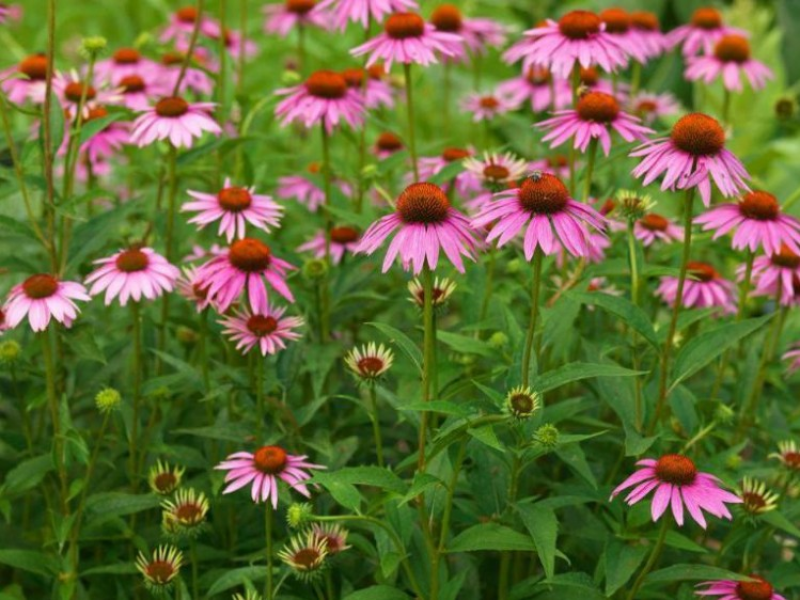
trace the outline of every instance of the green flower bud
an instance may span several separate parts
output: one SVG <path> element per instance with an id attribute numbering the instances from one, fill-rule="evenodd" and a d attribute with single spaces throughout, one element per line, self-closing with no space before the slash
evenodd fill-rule
<path id="1" fill-rule="evenodd" d="M 0 364 L 6 365 L 15 363 L 18 359 L 21 352 L 21 348 L 20 344 L 13 340 L 9 340 L 0 343 Z"/>
<path id="2" fill-rule="evenodd" d="M 281 75 L 281 84 L 284 86 L 293 86 L 299 84 L 302 80 L 301 76 L 297 71 L 293 70 L 284 70 Z"/>
<path id="3" fill-rule="evenodd" d="M 491 335 L 488 341 L 489 345 L 497 349 L 502 348 L 508 344 L 509 340 L 508 336 L 503 332 L 498 331 Z"/>
<path id="4" fill-rule="evenodd" d="M 321 259 L 309 259 L 304 264 L 302 270 L 303 275 L 309 280 L 318 280 L 324 278 L 328 272 L 328 266 L 325 260 Z"/>
<path id="5" fill-rule="evenodd" d="M 515 274 L 519 272 L 521 268 L 522 264 L 521 259 L 516 258 L 509 261 L 506 266 L 506 273 L 511 274 Z"/>
<path id="6" fill-rule="evenodd" d="M 506 412 L 514 417 L 518 420 L 525 420 L 531 417 L 541 406 L 540 395 L 532 390 L 528 387 L 519 386 L 512 389 L 507 393 L 505 401 L 505 408 Z"/>
<path id="7" fill-rule="evenodd" d="M 774 110 L 776 117 L 780 120 L 790 120 L 796 115 L 798 106 L 794 97 L 786 96 L 778 99 L 775 103 Z"/>
<path id="8" fill-rule="evenodd" d="M 87 58 L 99 55 L 107 48 L 107 39 L 101 36 L 93 36 L 82 39 L 80 51 L 83 56 Z"/>
<path id="9" fill-rule="evenodd" d="M 307 503 L 292 503 L 287 510 L 286 517 L 287 523 L 291 529 L 298 529 L 313 521 L 313 508 L 311 504 Z"/>
<path id="10" fill-rule="evenodd" d="M 548 451 L 554 450 L 559 445 L 559 431 L 553 424 L 545 424 L 538 428 L 534 435 L 535 440 Z"/>
<path id="11" fill-rule="evenodd" d="M 729 424 L 734 420 L 735 416 L 735 412 L 730 406 L 720 403 L 715 407 L 714 416 L 715 420 L 721 423 L 725 424 Z"/>
<path id="12" fill-rule="evenodd" d="M 106 414 L 118 409 L 122 401 L 121 395 L 116 389 L 110 388 L 106 388 L 98 392 L 95 398 L 95 403 L 97 408 L 101 413 Z"/>
<path id="13" fill-rule="evenodd" d="M 198 334 L 194 330 L 184 326 L 179 326 L 176 332 L 176 336 L 178 340 L 182 345 L 187 346 L 192 346 L 199 340 Z"/>

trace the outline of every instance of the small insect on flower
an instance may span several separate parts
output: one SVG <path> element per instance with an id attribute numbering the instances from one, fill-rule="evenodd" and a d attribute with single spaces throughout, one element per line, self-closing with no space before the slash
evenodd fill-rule
<path id="1" fill-rule="evenodd" d="M 141 551 L 136 559 L 136 566 L 143 576 L 147 587 L 153 594 L 165 593 L 179 574 L 184 559 L 182 552 L 175 547 L 170 545 L 158 546 L 158 548 L 149 560 Z"/>
<path id="2" fill-rule="evenodd" d="M 174 498 L 164 500 L 161 505 L 163 510 L 163 520 L 170 525 L 169 530 L 192 535 L 198 533 L 206 519 L 209 508 L 209 503 L 205 493 L 190 489 L 179 489 L 175 494 Z"/>
<path id="3" fill-rule="evenodd" d="M 737 491 L 742 500 L 742 508 L 748 513 L 755 516 L 761 514 L 774 510 L 777 506 L 779 495 L 769 490 L 764 482 L 753 479 L 749 477 L 744 477 Z"/>
<path id="4" fill-rule="evenodd" d="M 540 395 L 536 392 L 532 391 L 530 387 L 522 386 L 518 386 L 511 389 L 506 395 L 504 405 L 504 410 L 519 421 L 526 420 L 535 414 L 541 407 Z"/>
<path id="5" fill-rule="evenodd" d="M 98 392 L 95 398 L 95 405 L 100 412 L 104 414 L 110 413 L 116 410 L 120 407 L 122 401 L 121 394 L 116 389 L 110 388 L 106 388 Z"/>
<path id="6" fill-rule="evenodd" d="M 721 596 L 720 600 L 786 600 L 785 597 L 775 592 L 773 586 L 766 580 L 760 576 L 751 574 L 748 581 L 724 580 L 719 580 L 704 582 L 697 585 L 700 586 L 706 586 L 704 590 L 695 592 L 696 595 L 705 597 L 716 596 Z"/>
<path id="7" fill-rule="evenodd" d="M 155 493 L 161 495 L 168 495 L 173 493 L 180 485 L 185 468 L 179 466 L 171 467 L 168 462 L 163 462 L 159 459 L 156 464 L 150 468 L 148 475 L 148 483 L 151 490 Z"/>
<path id="8" fill-rule="evenodd" d="M 392 350 L 381 343 L 378 347 L 375 342 L 371 342 L 366 345 L 354 348 L 345 356 L 345 364 L 357 378 L 366 382 L 372 382 L 379 378 L 391 368 L 394 360 L 394 355 Z"/>
<path id="9" fill-rule="evenodd" d="M 800 450 L 794 440 L 785 440 L 778 443 L 778 452 L 769 454 L 769 458 L 776 458 L 782 463 L 784 467 L 791 471 L 800 472 Z"/>
<path id="10" fill-rule="evenodd" d="M 324 524 L 316 523 L 312 525 L 311 530 L 314 536 L 324 542 L 327 554 L 332 556 L 352 547 L 346 544 L 349 531 L 339 524 L 323 523 Z"/>
<path id="11" fill-rule="evenodd" d="M 321 574 L 328 553 L 327 544 L 324 538 L 317 537 L 312 530 L 298 534 L 290 539 L 289 543 L 278 553 L 279 558 L 292 569 L 294 575 L 299 579 L 305 581 L 312 581 Z"/>
<path id="12" fill-rule="evenodd" d="M 435 277 L 432 290 L 432 305 L 436 308 L 444 306 L 447 302 L 457 287 L 455 281 L 445 278 Z M 408 289 L 410 293 L 410 301 L 416 304 L 419 308 L 423 308 L 425 300 L 424 287 L 419 278 L 415 278 L 408 283 Z"/>

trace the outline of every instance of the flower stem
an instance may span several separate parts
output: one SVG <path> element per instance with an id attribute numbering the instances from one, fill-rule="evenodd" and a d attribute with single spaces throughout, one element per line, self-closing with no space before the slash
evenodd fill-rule
<path id="1" fill-rule="evenodd" d="M 55 158 L 53 144 L 53 125 L 51 116 L 52 106 L 54 100 L 52 90 L 54 67 L 56 12 L 56 0 L 47 0 L 47 60 L 45 94 L 43 105 L 42 125 L 43 145 L 43 172 L 45 183 L 47 238 L 51 246 L 51 254 L 52 268 L 55 273 L 58 268 L 57 252 L 55 248 L 55 233 L 56 197 L 54 179 L 54 162 Z"/>
<path id="2" fill-rule="evenodd" d="M 542 263 L 544 254 L 538 246 L 534 252 L 533 263 L 533 276 L 531 290 L 530 322 L 527 334 L 522 363 L 522 372 L 521 377 L 523 386 L 528 386 L 530 375 L 530 367 L 534 344 L 535 332 L 537 324 L 539 312 L 539 305 Z M 537 343 L 537 359 L 539 349 Z"/>
<path id="3" fill-rule="evenodd" d="M 329 276 L 331 264 L 331 257 L 330 253 L 331 245 L 332 214 L 330 209 L 332 204 L 331 191 L 331 182 L 332 178 L 330 156 L 330 141 L 324 118 L 321 124 L 323 162 L 323 174 L 325 201 L 324 213 L 325 225 L 325 259 L 328 269 L 323 281 L 320 282 L 321 305 L 321 342 L 325 343 L 330 337 L 330 288 Z"/>
<path id="4" fill-rule="evenodd" d="M 133 301 L 131 305 L 132 331 L 133 342 L 132 373 L 133 383 L 132 387 L 133 403 L 133 414 L 131 428 L 129 454 L 129 466 L 131 482 L 131 487 L 135 493 L 138 487 L 136 451 L 140 414 L 141 393 L 142 349 L 141 316 L 139 302 Z"/>
<path id="5" fill-rule="evenodd" d="M 43 356 L 45 366 L 46 392 L 53 428 L 53 441 L 56 464 L 60 485 L 60 504 L 63 516 L 67 516 L 69 512 L 67 496 L 68 492 L 67 484 L 66 461 L 61 424 L 59 400 L 57 395 L 56 376 L 53 357 L 52 328 L 49 327 L 39 334 L 42 342 Z"/>
<path id="6" fill-rule="evenodd" d="M 484 285 L 483 296 L 478 322 L 480 325 L 485 320 L 488 312 L 489 303 L 491 299 L 493 289 L 494 275 L 496 259 L 496 246 L 490 245 L 487 252 L 488 255 L 486 269 L 486 277 Z M 480 337 L 481 330 L 479 328 L 476 332 L 476 338 Z"/>
<path id="7" fill-rule="evenodd" d="M 633 61 L 631 69 L 631 85 L 630 96 L 635 97 L 639 90 L 641 86 L 641 82 L 642 66 L 638 61 Z"/>
<path id="8" fill-rule="evenodd" d="M 631 276 L 631 301 L 635 306 L 639 306 L 639 298 L 640 282 L 639 267 L 637 257 L 637 243 L 634 231 L 634 219 L 628 219 L 627 226 L 628 250 L 629 261 Z M 642 379 L 637 377 L 634 382 L 635 392 L 635 424 L 637 431 L 641 432 L 643 420 Z M 636 334 L 634 330 L 631 330 L 632 364 L 633 369 L 639 371 L 640 359 L 635 347 L 636 341 Z"/>
<path id="9" fill-rule="evenodd" d="M 630 590 L 627 596 L 627 600 L 634 600 L 638 591 L 647 575 L 650 573 L 661 555 L 668 530 L 669 519 L 664 516 L 659 535 L 646 563 Z"/>
<path id="10" fill-rule="evenodd" d="M 433 369 L 435 358 L 435 341 L 433 303 L 433 274 L 426 262 L 422 271 L 423 295 L 423 325 L 424 329 L 423 350 L 422 397 L 423 403 L 431 400 Z M 429 415 L 429 411 L 423 411 L 421 421 L 419 434 L 418 463 L 418 470 L 423 471 L 425 467 L 425 449 Z"/>
<path id="11" fill-rule="evenodd" d="M 172 262 L 174 252 L 173 245 L 176 205 L 178 180 L 177 173 L 177 149 L 171 144 L 169 144 L 168 157 L 168 173 L 169 185 L 166 228 L 165 229 L 165 254 L 167 261 Z M 171 294 L 163 294 L 162 303 L 161 317 L 159 325 L 159 332 L 158 349 L 163 352 L 166 347 L 166 332 L 169 313 L 169 306 Z M 160 369 L 160 360 L 156 358 L 156 372 L 158 373 Z"/>
<path id="12" fill-rule="evenodd" d="M 684 243 L 677 289 L 670 324 L 662 353 L 659 383 L 659 393 L 654 418 L 649 428 L 651 432 L 662 417 L 666 402 L 668 390 L 667 386 L 671 354 L 679 316 L 683 301 L 683 294 L 687 273 L 687 265 L 690 259 L 692 234 L 693 206 L 695 187 L 686 189 L 684 213 Z"/>
<path id="13" fill-rule="evenodd" d="M 197 0 L 196 7 L 197 16 L 194 25 L 187 50 L 183 60 L 179 74 L 172 91 L 172 96 L 178 96 L 181 86 L 193 57 L 204 15 L 204 0 Z M 220 32 L 223 37 L 224 33 Z"/>
<path id="14" fill-rule="evenodd" d="M 581 202 L 586 203 L 590 197 L 593 173 L 596 159 L 598 144 L 598 139 L 593 137 L 589 144 L 587 156 L 587 164 L 585 173 L 583 194 Z"/>
<path id="15" fill-rule="evenodd" d="M 193 537 L 190 542 L 190 557 L 192 565 L 191 579 L 192 583 L 192 597 L 196 599 L 200 597 L 198 593 L 198 569 L 197 548 L 196 550 L 197 542 Z"/>
<path id="16" fill-rule="evenodd" d="M 269 501 L 265 501 L 265 531 L 267 567 L 267 574 L 265 586 L 265 600 L 273 600 L 273 593 L 274 589 L 273 584 L 273 525 L 274 513 L 272 505 Z"/>
<path id="17" fill-rule="evenodd" d="M 723 91 L 723 110 L 722 108 L 723 123 L 726 125 L 730 125 L 730 117 L 731 97 L 731 93 L 726 87 Z"/>
<path id="18" fill-rule="evenodd" d="M 206 307 L 200 314 L 200 340 L 199 338 L 201 368 L 202 376 L 205 390 L 207 394 L 211 392 L 210 385 L 209 365 L 208 354 L 208 325 L 209 311 Z"/>
<path id="19" fill-rule="evenodd" d="M 371 383 L 369 386 L 370 408 L 370 416 L 372 423 L 378 463 L 379 467 L 384 467 L 383 445 L 378 412 L 376 391 L 375 384 Z"/>
<path id="20" fill-rule="evenodd" d="M 404 75 L 407 109 L 409 136 L 409 151 L 412 162 L 412 168 L 415 182 L 419 182 L 419 175 L 415 136 L 414 117 L 414 109 L 412 88 L 411 69 L 410 63 L 404 63 Z"/>
<path id="21" fill-rule="evenodd" d="M 242 97 L 244 91 L 245 69 L 245 54 L 244 50 L 247 44 L 248 6 L 248 0 L 240 0 L 240 25 L 241 47 L 241 51 L 238 58 L 237 69 L 237 94 Z"/>

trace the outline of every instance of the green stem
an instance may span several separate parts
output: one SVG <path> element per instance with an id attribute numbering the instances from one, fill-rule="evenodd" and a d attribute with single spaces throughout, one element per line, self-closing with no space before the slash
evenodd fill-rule
<path id="1" fill-rule="evenodd" d="M 56 227 L 55 220 L 56 210 L 54 174 L 54 153 L 53 142 L 53 125 L 51 116 L 53 99 L 52 87 L 54 71 L 55 36 L 56 18 L 56 0 L 47 0 L 47 61 L 45 95 L 43 105 L 42 125 L 43 133 L 43 168 L 45 183 L 45 205 L 47 232 L 46 238 L 51 246 L 51 260 L 54 273 L 58 271 L 58 260 L 55 246 L 56 240 Z"/>
<path id="2" fill-rule="evenodd" d="M 297 40 L 298 67 L 298 71 L 302 74 L 305 70 L 306 64 L 305 39 L 305 27 L 301 22 L 297 28 L 298 33 Z"/>
<path id="3" fill-rule="evenodd" d="M 723 123 L 726 125 L 730 125 L 730 119 L 731 95 L 730 91 L 726 87 L 723 92 Z"/>
<path id="4" fill-rule="evenodd" d="M 659 391 L 654 419 L 649 428 L 651 432 L 661 419 L 665 408 L 668 391 L 668 378 L 671 354 L 673 347 L 677 324 L 683 302 L 683 294 L 687 273 L 687 267 L 691 253 L 693 206 L 695 187 L 686 189 L 684 213 L 684 242 L 677 289 L 670 324 L 662 353 L 659 383 Z"/>
<path id="5" fill-rule="evenodd" d="M 589 144 L 587 160 L 587 164 L 585 172 L 584 185 L 584 189 L 582 199 L 583 204 L 587 203 L 591 193 L 592 178 L 595 164 L 598 146 L 598 139 L 593 137 Z"/>
<path id="6" fill-rule="evenodd" d="M 534 252 L 533 263 L 534 270 L 531 288 L 530 307 L 530 319 L 523 356 L 521 377 L 523 386 L 528 386 L 530 377 L 530 367 L 534 344 L 535 332 L 537 324 L 539 312 L 539 306 L 543 252 L 538 246 Z M 537 356 L 538 354 L 538 344 L 537 346 Z"/>
<path id="7" fill-rule="evenodd" d="M 478 322 L 481 326 L 487 315 L 490 300 L 492 295 L 496 257 L 496 248 L 492 243 L 488 250 L 488 254 L 486 270 L 486 278 L 483 291 L 483 297 L 480 310 Z M 480 337 L 480 330 L 476 330 L 476 337 Z"/>
<path id="8" fill-rule="evenodd" d="M 168 261 L 173 262 L 174 231 L 178 183 L 177 170 L 177 149 L 169 143 L 168 158 L 168 171 L 169 185 L 167 215 L 165 235 L 165 254 Z M 171 294 L 163 294 L 161 316 L 159 326 L 159 332 L 158 349 L 163 352 L 166 348 L 167 336 L 167 325 L 169 318 L 169 306 Z M 156 359 L 156 373 L 160 371 L 161 360 Z"/>
<path id="9" fill-rule="evenodd" d="M 247 12 L 248 0 L 240 0 L 240 27 L 241 43 L 242 51 L 246 47 L 247 39 L 248 11 Z M 238 58 L 237 69 L 237 95 L 242 96 L 244 92 L 245 68 L 245 52 L 241 51 Z"/>
<path id="10" fill-rule="evenodd" d="M 423 295 L 423 326 L 424 330 L 423 347 L 422 401 L 427 402 L 431 400 L 432 377 L 435 349 L 435 342 L 433 304 L 433 274 L 426 262 L 422 271 Z M 429 411 L 423 411 L 420 424 L 418 448 L 418 471 L 423 472 L 425 468 L 425 449 L 429 415 Z"/>
<path id="11" fill-rule="evenodd" d="M 634 61 L 632 65 L 631 72 L 631 91 L 630 93 L 631 97 L 635 97 L 638 93 L 641 86 L 641 82 L 642 66 L 640 62 Z"/>
<path id="12" fill-rule="evenodd" d="M 129 446 L 129 466 L 132 490 L 136 492 L 138 485 L 136 451 L 139 427 L 141 396 L 142 366 L 142 339 L 140 306 L 139 302 L 133 301 L 131 305 L 132 330 L 133 344 L 132 369 L 133 384 L 132 388 L 133 402 L 133 413 Z"/>
<path id="13" fill-rule="evenodd" d="M 45 366 L 46 390 L 47 399 L 53 426 L 53 441 L 57 472 L 60 484 L 60 490 L 59 497 L 62 514 L 66 517 L 69 512 L 67 496 L 68 492 L 66 466 L 63 435 L 61 429 L 61 424 L 59 400 L 57 395 L 56 374 L 53 357 L 53 346 L 52 342 L 53 328 L 49 327 L 39 334 L 42 342 L 42 353 Z"/>
<path id="14" fill-rule="evenodd" d="M 384 467 L 383 445 L 380 425 L 375 384 L 371 383 L 369 386 L 370 408 L 370 417 L 372 422 L 374 438 L 378 463 L 379 467 Z"/>
<path id="15" fill-rule="evenodd" d="M 191 575 L 192 587 L 192 596 L 195 600 L 200 598 L 198 591 L 198 562 L 196 546 L 197 544 L 195 539 L 191 539 L 190 544 Z"/>
<path id="16" fill-rule="evenodd" d="M 637 256 L 637 242 L 634 231 L 635 221 L 632 219 L 628 219 L 627 226 L 628 250 L 629 261 L 631 276 L 631 301 L 635 306 L 639 305 L 640 277 Z M 635 424 L 637 431 L 641 432 L 643 421 L 642 380 L 637 377 L 634 382 L 635 390 Z M 639 371 L 640 357 L 635 348 L 637 339 L 635 330 L 631 330 L 632 366 L 635 371 Z"/>
<path id="17" fill-rule="evenodd" d="M 206 307 L 200 314 L 200 340 L 199 338 L 200 354 L 201 370 L 203 379 L 204 387 L 206 394 L 210 393 L 211 390 L 209 368 L 208 351 L 208 325 L 209 311 Z"/>
<path id="18" fill-rule="evenodd" d="M 197 16 L 186 53 L 183 60 L 179 74 L 172 92 L 172 96 L 178 96 L 180 88 L 193 57 L 204 15 L 204 0 L 197 0 L 196 7 Z"/>
<path id="19" fill-rule="evenodd" d="M 507 600 L 509 593 L 509 583 L 512 552 L 508 551 L 503 551 L 501 555 L 498 590 L 498 600 Z M 508 496 L 508 506 L 512 505 L 516 500 L 518 489 L 518 485 L 521 466 L 520 452 L 518 448 L 514 455 L 511 471 L 511 475 Z"/>
<path id="20" fill-rule="evenodd" d="M 268 500 L 264 503 L 266 508 L 265 515 L 265 533 L 267 561 L 267 574 L 265 586 L 265 600 L 273 600 L 274 587 L 273 584 L 273 518 L 274 518 L 272 505 Z"/>
<path id="21" fill-rule="evenodd" d="M 321 342 L 325 343 L 330 337 L 330 288 L 329 276 L 331 264 L 330 248 L 331 244 L 332 216 L 331 210 L 332 200 L 331 194 L 332 178 L 330 155 L 330 142 L 324 118 L 321 124 L 323 162 L 323 174 L 325 201 L 324 211 L 325 227 L 325 259 L 328 269 L 324 279 L 320 283 L 322 311 L 321 320 Z"/>
<path id="22" fill-rule="evenodd" d="M 668 529 L 669 519 L 664 515 L 659 535 L 646 563 L 630 590 L 627 596 L 627 600 L 634 600 L 638 591 L 647 575 L 651 572 L 653 568 L 656 564 L 662 552 Z"/>
<path id="23" fill-rule="evenodd" d="M 414 116 L 414 109 L 412 88 L 411 69 L 410 63 L 404 63 L 404 76 L 406 97 L 409 138 L 409 151 L 412 163 L 412 169 L 414 177 L 414 182 L 419 182 L 419 175 L 417 155 L 415 135 Z"/>
<path id="24" fill-rule="evenodd" d="M 216 94 L 217 94 L 217 122 L 221 123 L 225 122 L 225 111 L 227 99 L 227 89 L 228 53 L 226 45 L 227 17 L 227 9 L 226 0 L 219 0 L 219 25 L 220 29 L 218 42 L 219 66 L 218 70 Z M 221 146 L 216 153 L 217 173 L 216 171 L 217 185 L 219 185 L 221 179 L 223 164 L 223 150 Z M 244 44 L 241 47 L 241 53 L 244 54 Z"/>

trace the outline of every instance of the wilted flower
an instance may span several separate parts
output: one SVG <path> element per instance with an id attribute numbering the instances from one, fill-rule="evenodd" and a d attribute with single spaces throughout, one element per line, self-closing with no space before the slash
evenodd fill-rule
<path id="1" fill-rule="evenodd" d="M 151 467 L 148 476 L 148 483 L 152 491 L 160 495 L 168 495 L 174 492 L 180 485 L 185 469 L 184 467 L 171 467 L 168 462 L 163 462 L 159 459 L 155 466 Z"/>
<path id="2" fill-rule="evenodd" d="M 171 585 L 173 581 L 178 575 L 183 562 L 183 553 L 173 546 L 160 546 L 149 560 L 141 551 L 136 559 L 136 567 L 142 573 L 146 585 L 150 591 L 156 594 L 165 592 Z"/>
<path id="3" fill-rule="evenodd" d="M 328 553 L 326 540 L 317 536 L 310 530 L 292 537 L 290 541 L 278 554 L 282 561 L 288 565 L 299 579 L 306 581 L 312 580 L 321 574 L 321 569 L 324 565 Z"/>
<path id="4" fill-rule="evenodd" d="M 786 440 L 784 441 L 778 442 L 778 452 L 769 454 L 769 458 L 776 458 L 788 469 L 792 471 L 800 471 L 800 449 L 798 449 L 796 442 L 792 440 Z"/>

